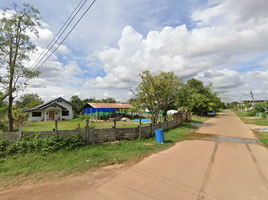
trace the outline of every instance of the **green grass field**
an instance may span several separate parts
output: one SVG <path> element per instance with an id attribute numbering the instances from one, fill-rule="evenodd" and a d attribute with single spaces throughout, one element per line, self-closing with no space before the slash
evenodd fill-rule
<path id="1" fill-rule="evenodd" d="M 25 126 L 24 124 L 23 131 L 26 132 L 33 132 L 48 131 L 52 131 L 55 127 L 55 122 L 53 121 L 48 121 L 46 122 L 27 122 Z M 58 130 L 70 130 L 81 129 L 85 129 L 86 125 L 86 122 L 84 118 L 80 117 L 67 121 L 62 121 L 58 122 Z M 98 129 L 107 128 L 111 128 L 114 126 L 114 122 L 100 121 L 94 122 L 94 121 L 88 125 L 92 128 Z M 133 119 L 132 118 L 129 122 L 121 121 L 117 121 L 117 128 L 136 127 L 138 126 L 138 123 L 133 121 Z M 142 123 L 142 126 L 146 126 L 150 123 Z M 172 117 L 170 115 L 169 120 L 172 120 Z M 16 127 L 15 132 L 18 128 Z M 164 118 L 162 118 L 163 122 Z"/>

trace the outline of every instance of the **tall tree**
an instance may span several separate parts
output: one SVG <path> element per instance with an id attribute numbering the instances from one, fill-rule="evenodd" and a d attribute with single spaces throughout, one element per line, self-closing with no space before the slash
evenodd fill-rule
<path id="1" fill-rule="evenodd" d="M 75 95 L 71 97 L 70 102 L 71 103 L 74 105 L 75 105 L 75 113 L 78 114 L 79 112 L 79 111 L 83 105 L 83 104 L 82 100 L 77 96 L 79 95 Z"/>
<path id="2" fill-rule="evenodd" d="M 184 107 L 187 111 L 190 111 L 195 113 L 199 115 L 203 115 L 206 112 L 210 110 L 214 110 L 219 109 L 222 105 L 220 98 L 217 95 L 217 93 L 213 93 L 212 90 L 212 84 L 208 84 L 207 86 L 204 86 L 203 82 L 199 80 L 192 78 L 187 81 L 187 83 L 182 86 L 179 92 L 179 105 L 180 107 Z"/>
<path id="3" fill-rule="evenodd" d="M 105 99 L 100 100 L 103 102 L 101 103 L 116 103 L 116 100 L 113 98 L 109 97 Z"/>
<path id="4" fill-rule="evenodd" d="M 177 101 L 178 95 L 178 90 L 181 86 L 182 84 L 181 79 L 178 78 L 174 73 L 175 72 L 165 72 L 161 71 L 157 74 L 154 74 L 149 71 L 144 71 L 140 76 L 142 80 L 142 82 L 138 85 L 137 90 L 137 97 L 140 103 L 144 103 L 146 106 L 150 111 L 152 115 L 153 121 L 156 122 L 157 120 L 160 109 L 162 108 L 165 110 L 169 105 L 173 104 Z"/>
<path id="5" fill-rule="evenodd" d="M 20 78 L 30 79 L 39 75 L 39 71 L 33 72 L 24 66 L 24 62 L 29 60 L 29 53 L 35 53 L 36 47 L 31 41 L 29 35 L 31 32 L 38 36 L 37 26 L 40 26 L 40 22 L 39 11 L 30 4 L 23 4 L 24 6 L 22 9 L 18 4 L 14 3 L 10 5 L 12 8 L 7 7 L 4 9 L 3 16 L 0 20 L 0 61 L 3 66 L 7 68 L 7 72 L 3 78 L 2 76 L 1 82 L 6 92 L 4 96 L 8 95 L 8 114 L 9 122 L 8 131 L 13 131 L 13 127 L 12 106 L 14 98 L 13 93 L 15 90 L 18 91 L 24 88 L 25 84 Z"/>
<path id="6" fill-rule="evenodd" d="M 16 106 L 19 108 L 24 108 L 26 109 L 35 107 L 43 103 L 43 101 L 41 97 L 37 94 L 31 93 L 33 94 L 25 94 L 21 96 L 20 97 L 17 101 L 16 99 Z"/>

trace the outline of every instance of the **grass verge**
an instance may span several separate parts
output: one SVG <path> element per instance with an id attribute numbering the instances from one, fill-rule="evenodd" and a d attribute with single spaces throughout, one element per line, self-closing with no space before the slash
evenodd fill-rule
<path id="1" fill-rule="evenodd" d="M 254 132 L 257 137 L 263 144 L 267 149 L 268 147 L 268 132 L 264 132 L 254 131 Z"/>
<path id="2" fill-rule="evenodd" d="M 239 117 L 240 117 L 240 118 L 244 123 L 248 124 L 261 125 L 268 126 L 268 118 L 264 118 L 254 117 L 255 116 L 251 117 L 247 116 L 247 112 L 243 111 L 237 111 L 233 112 Z"/>
<path id="3" fill-rule="evenodd" d="M 246 124 L 250 124 L 259 125 L 268 126 L 268 119 L 266 118 L 248 118 L 249 117 L 245 114 L 248 112 L 240 111 L 235 111 L 235 114 Z M 268 147 L 268 132 L 260 132 L 255 130 L 252 132 L 254 132 L 256 136 L 263 144 L 267 149 Z"/>
<path id="4" fill-rule="evenodd" d="M 60 177 L 72 174 L 80 174 L 90 170 L 107 165 L 118 163 L 128 163 L 137 161 L 152 154 L 161 151 L 170 147 L 179 141 L 182 141 L 187 134 L 195 128 L 195 127 L 189 124 L 182 124 L 175 128 L 165 131 L 165 143 L 161 145 L 157 143 L 155 137 L 138 139 L 130 141 L 121 141 L 119 145 L 112 145 L 109 143 L 94 145 L 89 145 L 73 151 L 59 151 L 55 153 L 49 153 L 44 155 L 38 152 L 25 154 L 20 154 L 12 156 L 9 156 L 0 160 L 0 173 L 1 178 L 0 185 L 3 187 L 10 185 L 20 185 L 29 182 L 37 182 L 46 179 Z"/>

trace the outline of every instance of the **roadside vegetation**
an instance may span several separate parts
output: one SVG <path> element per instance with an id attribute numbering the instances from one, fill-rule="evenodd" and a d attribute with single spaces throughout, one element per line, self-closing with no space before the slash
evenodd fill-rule
<path id="1" fill-rule="evenodd" d="M 234 111 L 234 112 L 244 123 L 249 124 L 259 125 L 268 126 L 268 118 L 262 118 L 255 115 L 257 114 L 253 111 Z"/>
<path id="2" fill-rule="evenodd" d="M 43 180 L 71 175 L 76 175 L 81 174 L 89 170 L 93 170 L 97 168 L 109 165 L 125 163 L 134 163 L 154 153 L 156 153 L 172 146 L 177 142 L 182 141 L 195 127 L 188 122 L 180 125 L 177 127 L 164 132 L 165 138 L 165 144 L 157 144 L 155 137 L 137 139 L 130 141 L 120 141 L 120 145 L 112 145 L 108 142 L 103 144 L 86 145 L 82 144 L 78 138 L 74 136 L 66 140 L 61 139 L 59 140 L 60 146 L 57 142 L 56 136 L 41 141 L 40 138 L 32 136 L 32 142 L 30 142 L 29 138 L 24 138 L 23 141 L 16 145 L 16 153 L 15 151 L 5 154 L 4 146 L 4 142 L 0 143 L 2 149 L 2 155 L 0 161 L 0 174 L 1 178 L 0 183 L 1 187 L 5 187 L 11 185 L 18 185 L 36 182 Z M 200 117 L 193 116 L 193 121 L 201 123 L 205 120 Z M 35 149 L 34 147 L 39 145 L 40 146 Z M 27 150 L 26 146 L 31 146 Z M 40 148 L 43 145 L 45 149 Z"/>
<path id="3" fill-rule="evenodd" d="M 246 124 L 251 124 L 263 126 L 267 127 L 268 125 L 268 118 L 262 118 L 254 116 L 249 116 L 249 112 L 245 111 L 234 111 L 237 116 Z M 258 139 L 263 143 L 266 148 L 268 148 L 268 132 L 262 132 L 255 130 L 253 131 Z M 250 111 L 253 112 L 255 111 Z"/>

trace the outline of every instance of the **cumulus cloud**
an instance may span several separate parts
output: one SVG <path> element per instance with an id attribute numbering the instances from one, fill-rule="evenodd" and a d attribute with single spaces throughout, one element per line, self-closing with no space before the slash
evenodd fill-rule
<path id="1" fill-rule="evenodd" d="M 209 83 L 213 83 L 214 88 L 217 89 L 228 89 L 240 86 L 244 84 L 244 78 L 237 72 L 233 70 L 228 69 L 224 69 L 222 70 L 216 71 L 208 70 L 197 75 L 196 78 L 201 80 L 205 83 L 207 84 Z"/>
<path id="2" fill-rule="evenodd" d="M 212 82 L 215 90 L 226 100 L 233 98 L 242 92 L 253 91 L 257 96 L 266 95 L 268 61 L 266 61 L 268 45 L 267 39 L 268 31 L 268 0 L 208 0 L 206 5 L 200 6 L 185 18 L 189 17 L 190 22 L 174 15 L 167 17 L 166 13 L 170 11 L 170 4 L 165 2 L 154 7 L 148 2 L 139 0 L 134 2 L 121 2 L 120 4 L 115 1 L 99 2 L 97 9 L 89 13 L 88 19 L 84 25 L 77 26 L 76 30 L 65 42 L 65 46 L 61 46 L 57 54 L 53 54 L 41 69 L 42 73 L 31 86 L 31 91 L 45 86 L 49 90 L 55 90 L 52 95 L 64 94 L 67 96 L 74 92 L 71 96 L 77 92 L 76 86 L 83 84 L 83 88 L 79 87 L 82 99 L 91 96 L 107 97 L 109 95 L 118 100 L 125 100 L 133 95 L 129 90 L 129 84 L 133 90 L 140 81 L 138 74 L 145 70 L 149 70 L 153 72 L 164 71 L 173 71 L 185 80 L 195 77 L 207 83 Z M 39 28 L 40 38 L 32 38 L 38 46 L 38 54 L 31 56 L 32 60 L 25 65 L 30 66 L 54 36 L 56 23 L 53 16 L 53 22 L 45 23 Z M 99 11 L 103 17 L 96 21 L 94 15 L 99 16 Z M 186 1 L 195 4 L 201 5 L 200 1 Z M 103 6 L 112 8 L 103 13 Z M 58 10 L 59 6 L 52 9 Z M 76 51 L 81 54 L 75 55 Z"/>
<path id="3" fill-rule="evenodd" d="M 184 25 L 173 27 L 165 27 L 161 31 L 151 30 L 145 38 L 131 26 L 127 26 L 123 29 L 121 38 L 118 42 L 118 48 L 106 47 L 101 51 L 95 52 L 103 66 L 106 76 L 87 80 L 84 86 L 85 88 L 120 89 L 127 89 L 129 81 L 133 85 L 137 85 L 140 80 L 138 76 L 143 70 L 149 70 L 153 72 L 164 71 L 173 71 L 180 77 L 187 79 L 193 77 L 198 77 L 207 82 L 212 82 L 216 91 L 217 90 L 222 94 L 228 93 L 227 90 L 233 91 L 251 84 L 247 79 L 247 73 L 239 72 L 239 64 L 246 62 L 250 57 L 252 61 L 260 56 L 266 55 L 268 47 L 268 42 L 264 42 L 268 34 L 268 15 L 265 11 L 268 6 L 268 2 L 264 0 L 251 1 L 249 0 L 244 1 L 240 0 L 233 1 L 229 0 L 210 0 L 208 8 L 201 10 L 194 11 L 191 18 L 196 27 L 190 30 Z M 259 71 L 254 74 L 255 77 L 264 77 L 265 72 Z M 267 66 L 267 60 L 258 63 L 263 66 Z M 248 9 L 252 7 L 254 10 Z"/>

